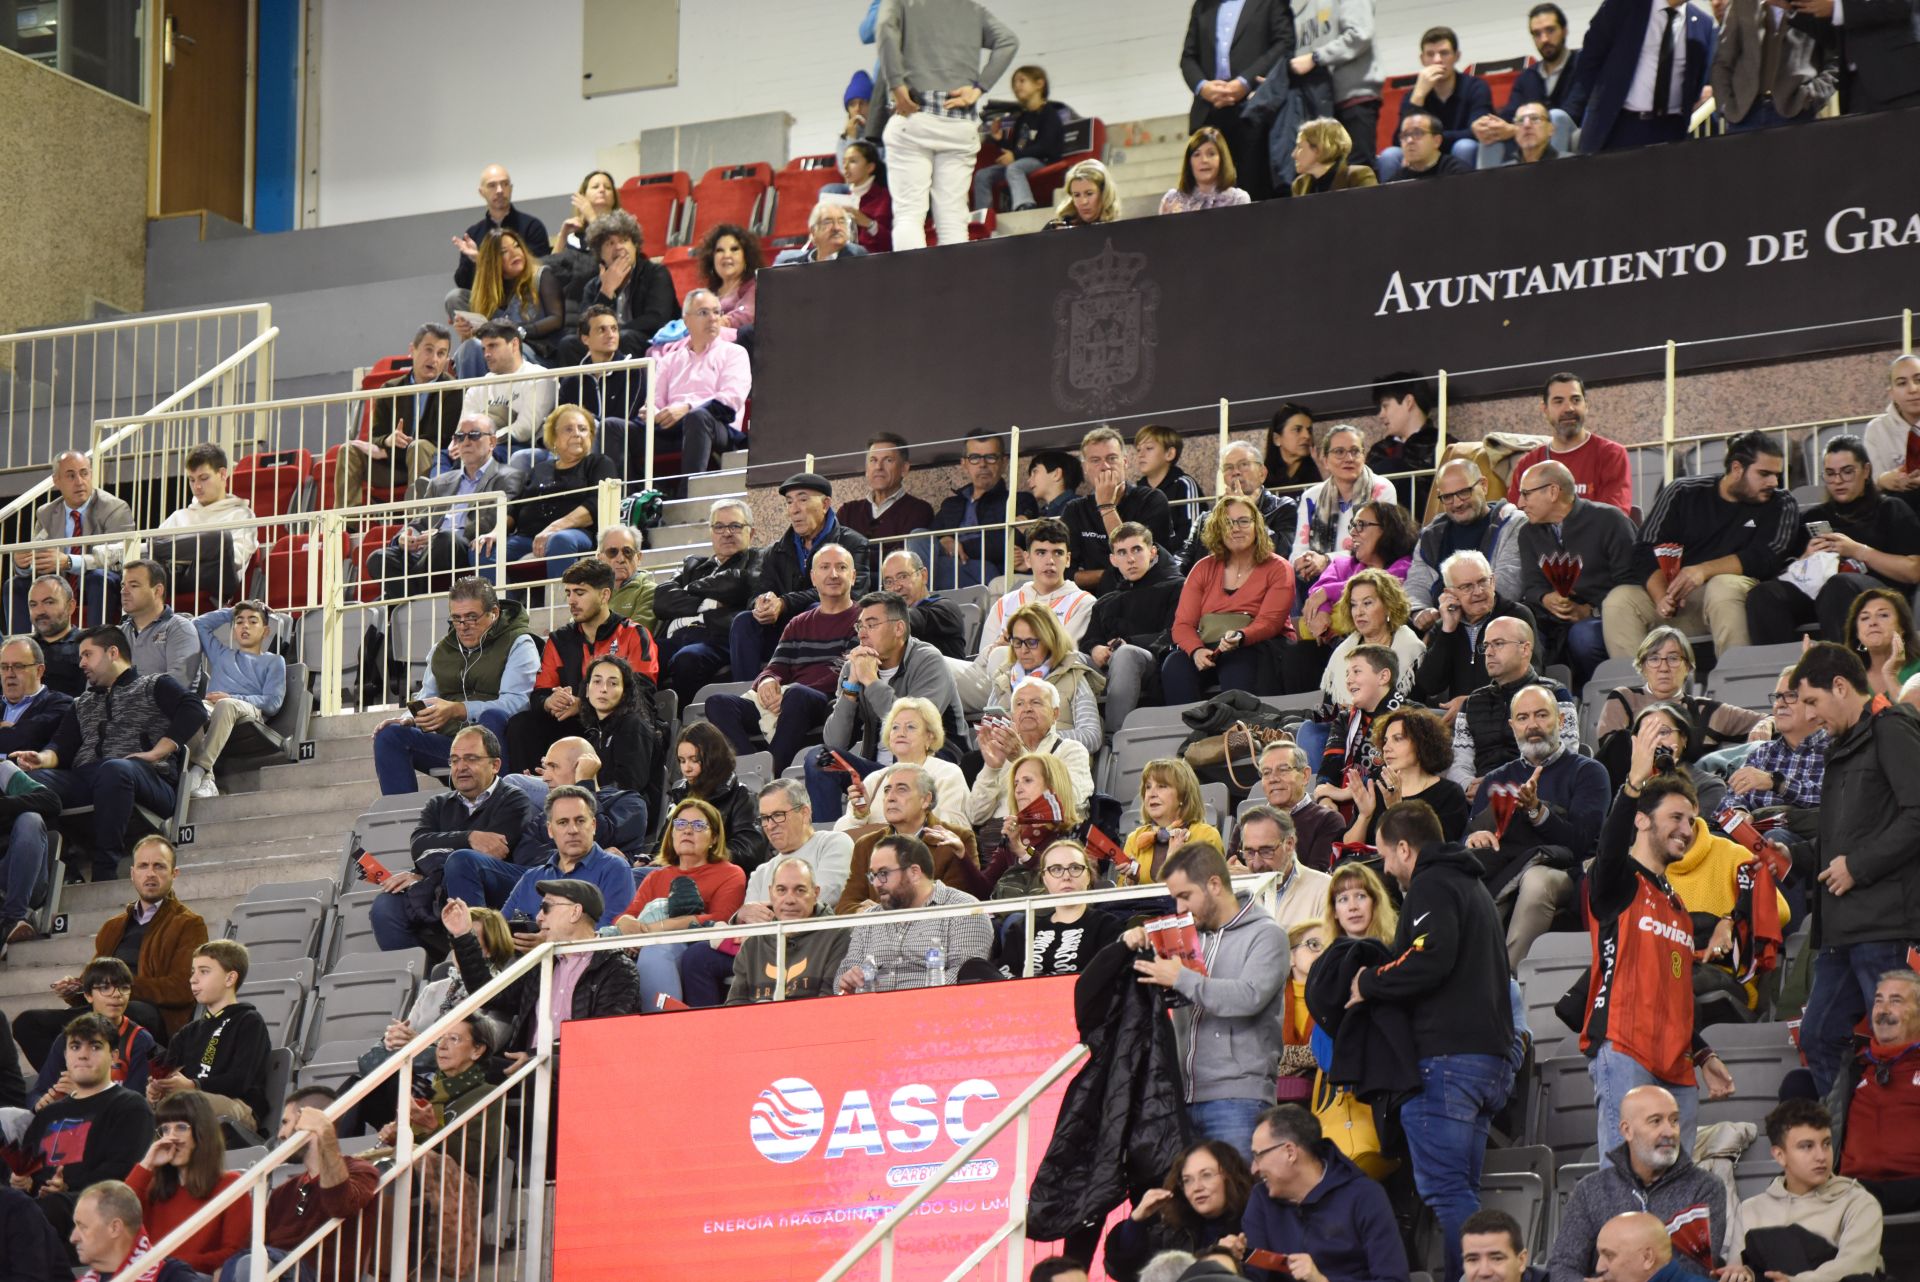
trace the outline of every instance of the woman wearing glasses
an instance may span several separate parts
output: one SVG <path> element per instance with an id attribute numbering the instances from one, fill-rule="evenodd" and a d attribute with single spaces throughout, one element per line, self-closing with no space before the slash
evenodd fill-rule
<path id="1" fill-rule="evenodd" d="M 1374 501 L 1359 507 L 1350 521 L 1351 549 L 1332 556 L 1303 602 L 1299 626 L 1303 636 L 1327 643 L 1335 603 L 1341 598 L 1346 583 L 1364 569 L 1382 569 L 1404 584 L 1420 532 L 1409 511 L 1392 501 Z"/>
<path id="2" fill-rule="evenodd" d="M 1018 915 L 1009 919 L 997 958 L 1004 973 L 1015 978 L 1026 976 L 1029 957 L 1032 977 L 1082 973 L 1096 953 L 1120 937 L 1120 923 L 1112 915 L 1077 902 L 1035 914 L 1030 948 L 1024 922 Z M 1062 839 L 1051 843 L 1040 853 L 1039 868 L 1045 895 L 1061 895 L 1092 890 L 1094 881 L 1091 862 L 1084 846 L 1076 840 Z"/>
<path id="3" fill-rule="evenodd" d="M 1168 704 L 1199 701 L 1212 688 L 1268 693 L 1279 690 L 1278 651 L 1292 635 L 1291 613 L 1295 590 L 1294 569 L 1275 550 L 1258 507 L 1252 498 L 1233 494 L 1220 499 L 1206 519 L 1200 538 L 1208 554 L 1191 567 L 1176 610 L 1172 630 L 1175 647 L 1161 664 L 1164 699 Z"/>
<path id="4" fill-rule="evenodd" d="M 1628 729 L 1644 709 L 1654 704 L 1670 704 L 1683 710 L 1694 729 L 1680 760 L 1690 763 L 1709 752 L 1744 742 L 1750 737 L 1767 738 L 1772 733 L 1770 722 L 1757 737 L 1755 731 L 1765 719 L 1762 714 L 1704 697 L 1689 696 L 1685 691 L 1696 660 L 1688 638 L 1677 628 L 1662 625 L 1651 630 L 1635 652 L 1634 664 L 1643 679 L 1640 686 L 1616 688 L 1607 694 L 1595 731 L 1599 757 L 1614 775 L 1616 787 L 1624 776 L 1627 742 L 1623 737 L 1610 754 L 1609 736 Z"/>
<path id="5" fill-rule="evenodd" d="M 168 1096 L 154 1109 L 154 1142 L 125 1180 L 140 1200 L 146 1236 L 155 1243 L 200 1211 L 212 1198 L 240 1177 L 241 1172 L 225 1170 L 225 1143 L 220 1124 L 201 1092 L 184 1090 Z M 248 1248 L 251 1219 L 249 1201 L 243 1197 L 169 1255 L 202 1275 L 213 1276 L 229 1257 Z"/>
<path id="6" fill-rule="evenodd" d="M 1362 430 L 1351 424 L 1336 424 L 1325 432 L 1319 451 L 1326 477 L 1319 485 L 1305 492 L 1299 504 L 1294 542 L 1289 553 L 1297 580 L 1302 586 L 1315 582 L 1335 553 L 1352 549 L 1350 524 L 1359 507 L 1368 503 L 1397 501 L 1392 483 L 1375 475 L 1365 463 L 1366 445 Z"/>
<path id="7" fill-rule="evenodd" d="M 671 932 L 727 922 L 745 901 L 746 873 L 728 859 L 726 830 L 719 812 L 705 800 L 688 796 L 669 811 L 654 869 L 640 884 L 625 913 L 614 921 L 612 929 L 627 935 Z M 644 1012 L 656 1011 L 661 994 L 682 1000 L 678 961 L 688 944 L 678 942 L 639 949 L 637 960 Z"/>
<path id="8" fill-rule="evenodd" d="M 1105 677 L 1085 663 L 1050 606 L 1032 601 L 1009 616 L 1004 646 L 997 648 L 990 662 L 988 705 L 1004 708 L 1011 706 L 1012 688 L 1031 675 L 1051 683 L 1059 694 L 1058 731 L 1062 737 L 1080 743 L 1092 756 L 1105 746 L 1105 734 L 1096 697 L 1104 690 Z"/>
<path id="9" fill-rule="evenodd" d="M 1390 647 L 1400 662 L 1395 692 L 1406 694 L 1425 646 L 1408 623 L 1410 606 L 1399 579 L 1383 569 L 1366 568 L 1347 581 L 1333 608 L 1329 637 L 1341 637 L 1320 672 L 1319 689 L 1334 704 L 1343 708 L 1353 703 L 1348 688 L 1347 658 L 1362 644 Z M 1303 643 L 1295 652 L 1308 649 Z"/>
<path id="10" fill-rule="evenodd" d="M 1135 1282 L 1150 1261 L 1162 1251 L 1201 1252 L 1224 1239 L 1241 1248 L 1234 1252 L 1236 1258 L 1245 1251 L 1240 1222 L 1254 1183 L 1245 1158 L 1232 1145 L 1214 1139 L 1192 1144 L 1176 1156 L 1162 1185 L 1143 1194 L 1128 1218 L 1117 1224 L 1107 1237 L 1103 1261 L 1106 1274 L 1118 1282 Z"/>

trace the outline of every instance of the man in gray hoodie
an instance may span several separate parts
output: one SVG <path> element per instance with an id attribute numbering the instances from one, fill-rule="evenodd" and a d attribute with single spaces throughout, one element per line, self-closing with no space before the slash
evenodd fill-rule
<path id="1" fill-rule="evenodd" d="M 1183 1000 L 1173 1008 L 1185 1079 L 1184 1094 L 1197 1137 L 1226 1141 L 1251 1159 L 1254 1124 L 1275 1098 L 1277 1065 L 1282 1047 L 1284 992 L 1290 970 L 1288 936 L 1256 902 L 1236 897 L 1224 854 L 1212 844 L 1195 842 L 1181 846 L 1166 863 L 1164 881 L 1180 912 L 1190 913 L 1199 932 L 1206 972 L 1195 971 L 1175 957 L 1135 961 L 1141 981 L 1168 989 Z M 1145 931 L 1137 926 L 1123 937 L 1135 951 L 1147 946 Z"/>
<path id="2" fill-rule="evenodd" d="M 1596 1273 L 1595 1243 L 1602 1227 L 1617 1215 L 1638 1212 L 1651 1213 L 1666 1226 L 1677 1261 L 1703 1276 L 1711 1276 L 1723 1255 L 1727 1237 L 1728 1190 L 1716 1176 L 1695 1165 L 1680 1143 L 1680 1110 L 1674 1096 L 1661 1086 L 1651 1085 L 1633 1088 L 1622 1098 L 1620 1130 L 1624 1142 L 1610 1151 L 1597 1172 L 1581 1180 L 1567 1202 L 1548 1263 L 1550 1282 L 1585 1282 Z"/>

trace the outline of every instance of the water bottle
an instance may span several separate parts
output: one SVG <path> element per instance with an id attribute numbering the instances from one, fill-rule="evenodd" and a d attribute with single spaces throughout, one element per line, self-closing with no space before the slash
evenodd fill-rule
<path id="1" fill-rule="evenodd" d="M 928 947 L 925 955 L 926 975 L 926 986 L 931 987 L 945 985 L 945 956 L 943 947 L 937 942 Z"/>
<path id="2" fill-rule="evenodd" d="M 861 977 L 861 992 L 875 992 L 876 988 L 878 965 L 875 957 L 870 952 L 863 959 L 860 965 Z"/>

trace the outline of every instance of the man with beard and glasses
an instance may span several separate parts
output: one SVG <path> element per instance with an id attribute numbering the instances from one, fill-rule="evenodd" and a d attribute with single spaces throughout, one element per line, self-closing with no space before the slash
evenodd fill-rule
<path id="1" fill-rule="evenodd" d="M 836 986 L 841 994 L 943 985 L 956 982 L 964 962 L 990 957 L 994 934 L 985 916 L 952 916 L 916 919 L 901 925 L 870 917 L 849 932 L 845 954 L 847 964 Z M 919 838 L 895 833 L 882 838 L 874 847 L 864 875 L 878 899 L 862 911 L 875 913 L 979 902 L 972 895 L 935 880 L 932 854 Z"/>
<path id="2" fill-rule="evenodd" d="M 1520 756 L 1486 774 L 1476 795 L 1466 844 L 1481 860 L 1487 885 L 1506 919 L 1509 962 L 1516 969 L 1533 944 L 1575 900 L 1577 870 L 1592 854 L 1609 802 L 1609 777 L 1603 765 L 1564 744 L 1561 731 L 1566 720 L 1554 692 L 1543 685 L 1524 685 L 1509 698 L 1509 722 Z M 1491 802 L 1497 791 L 1516 787 L 1519 793 L 1504 832 L 1500 831 Z"/>
<path id="3" fill-rule="evenodd" d="M 1750 643 L 1745 602 L 1755 584 L 1774 578 L 1785 569 L 1799 531 L 1799 508 L 1782 486 L 1785 465 L 1780 440 L 1762 431 L 1751 431 L 1727 441 L 1723 475 L 1683 477 L 1665 485 L 1643 525 L 1634 552 L 1634 581 L 1613 588 L 1602 605 L 1603 626 L 1610 657 L 1630 658 L 1651 628 L 1668 621 L 1690 635 L 1710 633 L 1720 656 Z M 1657 556 L 1658 548 L 1679 547 L 1682 568 L 1670 575 Z"/>
<path id="4" fill-rule="evenodd" d="M 1466 695 L 1453 722 L 1454 765 L 1447 774 L 1473 798 L 1482 779 L 1492 771 L 1515 760 L 1520 751 L 1509 721 L 1512 698 L 1525 686 L 1541 686 L 1551 691 L 1559 711 L 1561 744 L 1570 751 L 1578 751 L 1577 705 L 1571 693 L 1557 683 L 1545 681 L 1534 669 L 1535 642 L 1533 628 L 1523 620 L 1502 615 L 1486 623 L 1481 643 L 1489 683 Z"/>
<path id="5" fill-rule="evenodd" d="M 1858 436 L 1842 435 L 1827 442 L 1822 465 L 1826 499 L 1802 512 L 1797 539 L 1798 558 L 1779 579 L 1756 585 L 1747 597 L 1747 626 L 1754 645 L 1797 641 L 1802 625 L 1818 622 L 1821 639 L 1847 645 L 1856 641 L 1846 633 L 1851 604 L 1865 590 L 1890 587 L 1906 596 L 1920 580 L 1920 520 L 1905 502 L 1883 492 L 1874 480 L 1867 444 Z"/>
<path id="6" fill-rule="evenodd" d="M 1638 1212 L 1649 1213 L 1664 1226 L 1677 1255 L 1686 1256 L 1700 1273 L 1712 1275 L 1726 1241 L 1727 1189 L 1717 1176 L 1695 1164 L 1682 1141 L 1681 1108 L 1671 1093 L 1658 1085 L 1644 1085 L 1629 1091 L 1620 1102 L 1618 1127 L 1598 1171 L 1580 1180 L 1564 1207 L 1549 1261 L 1550 1282 L 1586 1282 L 1596 1276 L 1596 1242 L 1605 1226 L 1617 1216 Z"/>
<path id="7" fill-rule="evenodd" d="M 1631 514 L 1633 502 L 1628 454 L 1621 445 L 1589 429 L 1589 408 L 1582 376 L 1567 371 L 1550 375 L 1542 391 L 1543 414 L 1552 434 L 1552 440 L 1520 457 L 1508 475 L 1523 478 L 1528 468 L 1550 460 L 1564 466 L 1573 477 L 1573 491 L 1566 497 L 1613 505 L 1624 514 Z"/>

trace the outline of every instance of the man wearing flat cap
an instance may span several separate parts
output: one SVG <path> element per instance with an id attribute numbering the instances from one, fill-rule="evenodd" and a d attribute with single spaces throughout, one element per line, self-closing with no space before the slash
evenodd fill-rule
<path id="1" fill-rule="evenodd" d="M 812 559 L 819 549 L 834 543 L 851 552 L 857 575 L 850 594 L 855 601 L 872 588 L 868 540 L 842 525 L 832 510 L 832 486 L 822 475 L 808 472 L 791 475 L 780 487 L 791 528 L 765 549 L 757 575 L 751 608 L 735 617 L 729 636 L 730 664 L 735 680 L 749 680 L 763 671 L 786 623 L 819 603 L 819 594 L 812 584 Z"/>
<path id="2" fill-rule="evenodd" d="M 552 1008 L 555 1025 L 570 1020 L 639 1013 L 641 1004 L 638 976 L 631 955 L 622 949 L 562 953 L 554 958 L 552 969 Z M 601 889 L 592 882 L 573 877 L 538 881 L 540 900 L 536 921 L 549 942 L 563 943 L 593 939 L 606 906 Z M 471 992 L 491 980 L 492 973 L 464 902 L 450 899 L 444 922 L 453 938 L 455 959 Z M 511 1009 L 510 1030 L 504 1049 L 518 1051 L 529 1046 L 539 1011 L 538 975 L 537 971 L 500 998 L 500 1007 L 488 1008 L 505 1017 Z"/>

